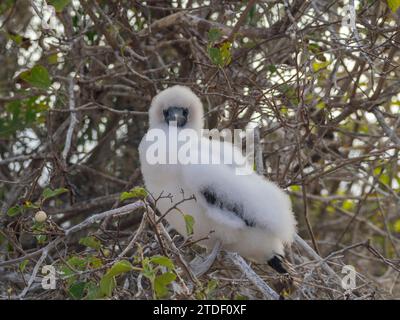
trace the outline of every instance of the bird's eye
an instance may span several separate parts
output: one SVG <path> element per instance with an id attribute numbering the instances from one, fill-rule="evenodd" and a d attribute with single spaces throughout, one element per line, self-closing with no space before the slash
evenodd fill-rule
<path id="1" fill-rule="evenodd" d="M 183 109 L 183 114 L 186 118 L 188 114 L 188 109 L 184 108 L 186 109 Z"/>

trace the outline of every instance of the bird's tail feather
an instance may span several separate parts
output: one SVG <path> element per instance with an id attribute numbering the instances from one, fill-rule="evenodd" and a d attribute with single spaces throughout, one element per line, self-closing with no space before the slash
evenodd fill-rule
<path id="1" fill-rule="evenodd" d="M 273 269 L 279 273 L 284 274 L 288 273 L 288 272 L 285 267 L 284 268 L 282 261 L 283 263 L 281 256 L 277 255 L 274 256 L 274 257 L 269 260 L 267 262 L 269 266 L 273 268 Z"/>
<path id="2" fill-rule="evenodd" d="M 284 299 L 289 296 L 296 290 L 296 286 L 295 281 L 296 283 L 294 276 L 296 273 L 295 269 L 292 266 L 282 255 L 276 254 L 274 257 L 267 261 L 268 265 L 283 276 L 278 277 L 276 283 L 274 283 L 274 287 L 275 287 L 280 296 L 280 299 Z"/>

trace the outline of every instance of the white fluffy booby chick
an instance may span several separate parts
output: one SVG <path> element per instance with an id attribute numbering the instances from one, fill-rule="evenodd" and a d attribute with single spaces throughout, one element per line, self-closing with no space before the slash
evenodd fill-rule
<path id="1" fill-rule="evenodd" d="M 252 171 L 245 175 L 238 175 L 234 164 L 224 164 L 224 150 L 232 149 L 233 143 L 213 141 L 202 136 L 203 120 L 203 107 L 201 101 L 189 88 L 182 86 L 174 86 L 164 90 L 153 98 L 149 112 L 149 130 L 142 140 L 139 149 L 142 172 L 146 187 L 155 199 L 157 208 L 172 227 L 185 237 L 188 236 L 184 215 L 191 215 L 194 219 L 192 238 L 196 241 L 202 239 L 199 244 L 211 249 L 216 242 L 221 242 L 224 249 L 236 252 L 245 257 L 262 263 L 266 262 L 278 272 L 287 273 L 281 262 L 284 252 L 284 245 L 292 243 L 296 230 L 296 222 L 288 195 L 276 185 Z M 210 157 L 213 161 L 203 162 L 180 161 L 182 153 L 198 159 L 205 155 Z M 193 133 L 185 135 L 192 138 L 192 143 L 181 138 L 180 134 L 187 131 Z M 237 148 L 233 148 L 233 153 L 240 159 L 245 159 Z M 192 200 L 182 201 L 183 196 L 187 198 L 194 196 Z M 195 132 L 198 141 L 192 137 Z M 178 203 L 175 209 L 169 210 Z M 221 148 L 211 148 L 217 145 Z"/>

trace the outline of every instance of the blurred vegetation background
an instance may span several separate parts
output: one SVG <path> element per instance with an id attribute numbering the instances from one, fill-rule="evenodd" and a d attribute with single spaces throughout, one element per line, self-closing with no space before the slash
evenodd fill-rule
<path id="1" fill-rule="evenodd" d="M 253 286 L 220 257 L 212 270 L 193 286 L 186 286 L 187 276 L 182 270 L 182 256 L 194 256 L 200 250 L 176 236 L 164 247 L 143 195 L 142 184 L 137 147 L 147 128 L 147 113 L 151 99 L 158 91 L 175 84 L 187 85 L 202 99 L 206 113 L 206 128 L 237 129 L 260 126 L 265 176 L 290 192 L 299 225 L 299 233 L 340 276 L 342 265 L 353 265 L 357 272 L 357 289 L 349 291 L 334 285 L 321 268 L 321 263 L 294 247 L 288 256 L 297 272 L 295 289 L 282 291 L 276 283 L 273 287 L 288 299 L 336 298 L 379 299 L 399 297 L 400 203 L 399 147 L 400 141 L 399 0 L 361 0 L 357 1 L 311 0 L 242 1 L 234 0 L 47 0 L 1 0 L 0 8 L 0 298 L 62 299 L 123 298 L 262 298 Z M 60 278 L 57 293 L 40 289 L 41 264 L 53 264 Z M 109 214 L 100 224 L 86 220 L 94 215 L 129 203 L 140 203 L 132 214 L 112 218 Z M 264 280 L 274 282 L 275 274 L 265 266 L 253 266 Z"/>

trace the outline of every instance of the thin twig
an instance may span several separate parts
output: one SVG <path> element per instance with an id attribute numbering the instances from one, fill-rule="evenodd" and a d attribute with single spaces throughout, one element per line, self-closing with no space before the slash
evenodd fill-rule
<path id="1" fill-rule="evenodd" d="M 64 148 L 62 154 L 62 156 L 65 162 L 67 161 L 67 157 L 71 147 L 72 139 L 73 134 L 76 123 L 78 122 L 77 117 L 75 112 L 73 112 L 75 109 L 75 102 L 74 87 L 75 83 L 73 78 L 72 75 L 69 79 L 68 84 L 69 106 L 69 110 L 71 111 L 70 116 L 70 122 L 67 133 Z"/>

